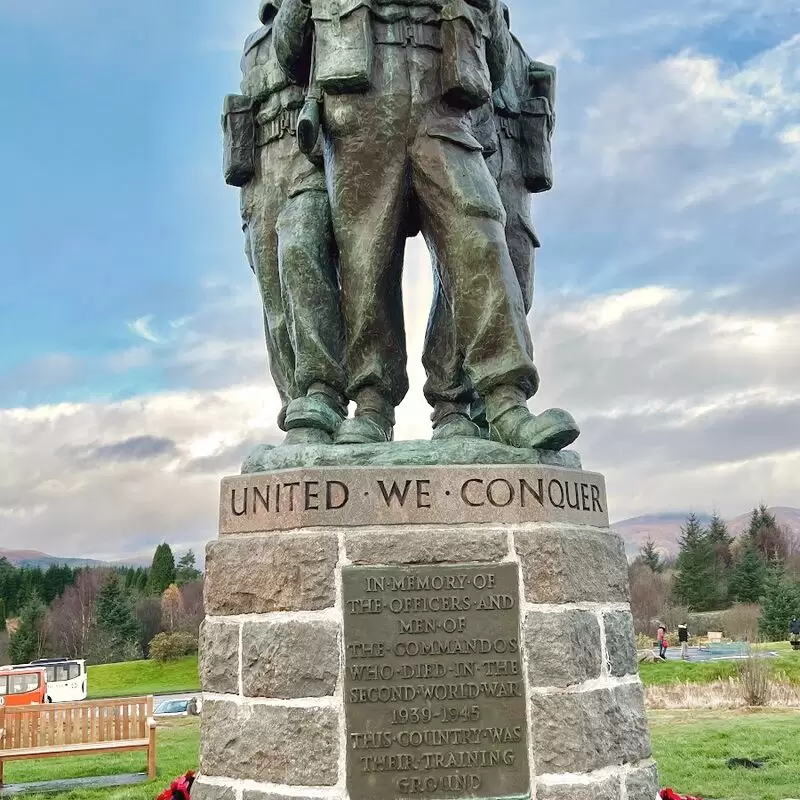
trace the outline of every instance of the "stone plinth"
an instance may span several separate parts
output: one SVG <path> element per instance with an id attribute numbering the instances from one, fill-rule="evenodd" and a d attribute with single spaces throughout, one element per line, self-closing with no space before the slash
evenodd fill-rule
<path id="1" fill-rule="evenodd" d="M 286 798 L 399 798 L 532 797 L 543 800 L 654 800 L 657 786 L 636 659 L 625 554 L 621 539 L 609 529 L 604 480 L 597 474 L 542 465 L 417 467 L 309 467 L 226 479 L 222 485 L 220 538 L 207 547 L 206 620 L 202 628 L 201 673 L 204 694 L 200 775 L 192 800 L 275 800 Z"/>

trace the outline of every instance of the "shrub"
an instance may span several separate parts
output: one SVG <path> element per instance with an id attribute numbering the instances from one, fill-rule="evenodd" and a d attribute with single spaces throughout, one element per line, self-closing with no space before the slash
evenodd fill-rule
<path id="1" fill-rule="evenodd" d="M 198 649 L 198 641 L 196 637 L 190 634 L 181 631 L 173 633 L 160 633 L 153 638 L 149 645 L 150 658 L 160 662 L 172 661 L 196 653 Z"/>
<path id="2" fill-rule="evenodd" d="M 741 664 L 739 670 L 739 685 L 742 696 L 747 706 L 761 707 L 769 704 L 771 685 L 771 664 L 767 658 L 750 651 Z"/>

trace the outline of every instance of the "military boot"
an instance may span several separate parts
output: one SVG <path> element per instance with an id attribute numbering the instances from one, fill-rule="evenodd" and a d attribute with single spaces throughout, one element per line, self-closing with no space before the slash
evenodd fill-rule
<path id="1" fill-rule="evenodd" d="M 470 418 L 469 404 L 456 403 L 440 401 L 436 403 L 432 416 L 433 428 L 432 441 L 439 441 L 458 437 L 481 438 L 481 430 Z"/>
<path id="2" fill-rule="evenodd" d="M 335 440 L 336 444 L 380 444 L 392 441 L 395 421 L 395 411 L 391 403 L 373 389 L 365 389 L 358 393 L 356 400 L 356 409 L 355 416 L 344 420 L 340 426 Z"/>
<path id="3" fill-rule="evenodd" d="M 523 392 L 512 386 L 502 386 L 486 395 L 486 414 L 490 429 L 492 439 L 507 445 L 523 449 L 561 450 L 573 443 L 580 436 L 580 430 L 575 420 L 568 412 L 560 409 L 549 409 L 539 415 L 534 415 L 528 410 Z"/>
<path id="4" fill-rule="evenodd" d="M 300 444 L 332 444 L 333 440 L 346 416 L 347 401 L 340 393 L 324 384 L 316 383 L 310 387 L 305 397 L 295 399 L 287 406 L 284 425 L 287 432 L 283 445 Z"/>

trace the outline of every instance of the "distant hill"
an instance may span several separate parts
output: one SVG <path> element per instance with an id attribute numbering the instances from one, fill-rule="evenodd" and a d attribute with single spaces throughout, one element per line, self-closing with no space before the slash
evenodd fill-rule
<path id="1" fill-rule="evenodd" d="M 659 550 L 666 554 L 677 555 L 680 530 L 690 512 L 686 511 L 660 514 L 650 514 L 617 522 L 611 527 L 623 537 L 628 555 L 635 555 L 650 537 Z M 779 523 L 800 536 L 800 509 L 788 507 L 773 507 L 769 509 L 774 515 Z M 726 521 L 732 535 L 737 536 L 746 530 L 749 524 L 751 511 Z M 695 512 L 702 523 L 707 524 L 711 518 L 711 514 Z"/>
<path id="2" fill-rule="evenodd" d="M 4 557 L 15 566 L 41 567 L 45 569 L 52 565 L 64 565 L 72 567 L 95 567 L 110 566 L 106 562 L 90 559 L 60 557 L 52 556 L 35 550 L 13 550 L 0 548 L 0 557 Z"/>

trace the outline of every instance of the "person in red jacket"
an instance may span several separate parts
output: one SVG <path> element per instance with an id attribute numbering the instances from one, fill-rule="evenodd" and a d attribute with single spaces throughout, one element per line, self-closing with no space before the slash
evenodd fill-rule
<path id="1" fill-rule="evenodd" d="M 668 646 L 666 628 L 663 626 L 659 626 L 658 631 L 658 635 L 659 657 L 664 660 L 666 660 L 666 654 Z"/>

